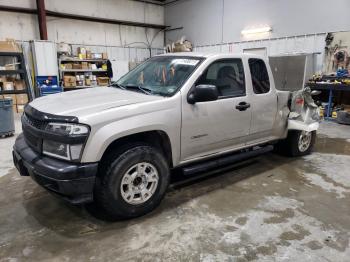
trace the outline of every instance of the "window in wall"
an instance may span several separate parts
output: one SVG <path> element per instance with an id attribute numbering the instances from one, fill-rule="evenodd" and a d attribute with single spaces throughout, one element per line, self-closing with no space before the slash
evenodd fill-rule
<path id="1" fill-rule="evenodd" d="M 264 61 L 260 59 L 254 59 L 249 59 L 249 64 L 252 80 L 254 93 L 259 94 L 268 93 L 270 89 L 270 83 L 268 74 L 266 66 Z"/>
<path id="2" fill-rule="evenodd" d="M 244 96 L 246 92 L 245 88 L 244 73 L 243 65 L 241 59 L 226 59 L 222 60 L 219 60 L 211 64 L 197 81 L 196 85 L 206 84 L 207 85 L 215 85 L 218 89 L 219 94 L 220 98 L 240 96 Z"/>

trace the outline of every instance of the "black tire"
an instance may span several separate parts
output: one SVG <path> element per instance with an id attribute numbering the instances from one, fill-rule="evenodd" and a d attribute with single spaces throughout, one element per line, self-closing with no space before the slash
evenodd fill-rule
<path id="1" fill-rule="evenodd" d="M 301 138 L 302 131 L 298 130 L 292 130 L 288 132 L 288 134 L 287 138 L 278 142 L 275 146 L 275 152 L 276 152 L 283 155 L 295 157 L 298 156 L 302 156 L 310 154 L 312 151 L 315 143 L 316 137 L 316 131 L 312 131 L 311 134 L 311 140 L 308 147 L 304 150 L 300 150 L 299 146 L 298 145 L 299 141 Z"/>
<path id="2" fill-rule="evenodd" d="M 337 112 L 337 121 L 339 124 L 343 124 L 350 125 L 350 113 L 345 111 L 341 111 Z"/>
<path id="3" fill-rule="evenodd" d="M 170 178 L 170 172 L 167 162 L 159 150 L 151 146 L 140 144 L 133 144 L 123 147 L 125 150 L 113 153 L 109 156 L 107 161 L 103 162 L 106 168 L 102 168 L 97 180 L 94 194 L 94 198 L 98 206 L 110 219 L 115 220 L 134 218 L 144 215 L 150 212 L 158 206 L 163 198 L 167 190 Z M 141 162 L 146 162 L 152 164 L 156 169 L 159 175 L 158 183 L 154 193 L 146 202 L 137 205 L 126 202 L 122 196 L 121 191 L 121 184 L 124 174 L 134 165 Z"/>

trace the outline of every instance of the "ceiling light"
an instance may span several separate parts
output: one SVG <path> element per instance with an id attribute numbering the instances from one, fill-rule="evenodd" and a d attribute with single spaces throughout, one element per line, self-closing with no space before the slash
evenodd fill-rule
<path id="1" fill-rule="evenodd" d="M 272 28 L 270 26 L 266 26 L 264 27 L 256 28 L 246 29 L 242 30 L 241 33 L 242 35 L 257 34 L 263 33 L 267 33 L 272 31 Z"/>

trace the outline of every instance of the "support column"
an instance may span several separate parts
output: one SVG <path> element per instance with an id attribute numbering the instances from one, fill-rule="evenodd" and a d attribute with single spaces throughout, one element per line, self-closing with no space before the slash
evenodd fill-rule
<path id="1" fill-rule="evenodd" d="M 48 40 L 47 31 L 46 15 L 45 4 L 45 0 L 36 0 L 37 6 L 38 18 L 40 35 L 40 39 L 43 40 Z"/>

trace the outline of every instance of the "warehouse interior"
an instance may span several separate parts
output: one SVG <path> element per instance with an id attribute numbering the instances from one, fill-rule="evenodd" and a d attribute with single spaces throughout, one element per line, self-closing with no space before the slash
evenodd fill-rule
<path id="1" fill-rule="evenodd" d="M 279 1 L 257 0 L 0 0 L 0 262 L 11 261 L 350 261 L 350 2 L 346 0 L 327 1 L 323 0 L 291 0 Z M 199 122 L 211 116 L 210 105 L 200 112 L 202 103 L 191 104 L 190 91 L 199 86 L 218 89 L 213 83 L 189 86 L 190 81 L 203 78 L 208 71 L 203 65 L 213 57 L 219 57 L 217 61 L 255 59 L 265 60 L 270 88 L 289 96 L 287 118 L 283 120 L 284 109 L 273 111 L 277 127 L 286 129 L 284 139 L 289 139 L 291 120 L 302 117 L 305 125 L 319 127 L 302 132 L 316 134 L 309 140 L 310 152 L 292 157 L 280 153 L 280 140 L 246 143 L 237 150 L 227 150 L 228 139 L 219 136 L 237 132 L 239 126 L 248 123 L 250 128 L 245 135 L 253 141 L 253 119 L 242 119 L 232 104 L 232 119 L 215 111 L 216 120 Z M 101 205 L 108 194 L 98 195 L 117 168 L 127 174 L 132 171 L 131 165 L 124 170 L 122 166 L 133 144 L 136 149 L 149 146 L 157 143 L 156 153 L 149 149 L 139 156 L 142 165 L 160 155 L 166 167 L 149 164 L 143 174 L 157 172 L 157 182 L 144 182 L 155 187 L 146 201 L 130 204 L 123 194 L 124 184 L 118 185 L 123 203 L 114 212 L 119 214 L 128 203 L 133 211 L 147 203 L 159 203 L 146 212 L 116 220 L 106 216 Z M 194 69 L 182 78 L 176 91 L 172 85 L 162 97 L 142 85 L 126 86 L 128 75 L 143 84 L 147 76 L 146 64 L 170 58 Z M 54 172 L 64 184 L 70 179 L 65 172 L 76 168 L 77 175 L 95 167 L 97 172 L 91 181 L 91 193 L 74 201 L 47 182 L 32 174 L 43 169 L 44 164 L 47 168 L 42 177 L 50 177 Z M 73 145 L 67 146 L 68 158 L 56 158 L 58 150 L 52 149 L 54 143 L 45 145 L 45 139 L 59 137 L 59 141 L 78 141 L 86 128 L 86 134 L 77 157 L 73 159 Z M 312 103 L 302 97 L 302 109 L 312 104 L 318 123 L 308 123 L 309 113 L 293 115 L 293 103 L 299 104 L 300 89 L 312 95 Z M 26 164 L 22 163 L 37 138 L 29 139 L 28 123 L 45 136 L 36 145 L 43 150 Z M 262 127 L 272 113 L 271 104 L 265 102 L 257 121 Z M 243 61 L 243 85 L 248 89 L 253 68 Z M 163 80 L 176 71 L 173 66 L 166 73 L 163 65 L 152 73 Z M 218 139 L 223 145 L 220 152 L 202 151 L 205 144 L 212 147 Z M 264 99 L 251 99 L 244 109 L 246 113 Z M 66 185 L 65 190 L 80 192 L 79 183 Z M 207 101 L 225 103 L 229 100 L 216 94 L 216 98 Z M 284 103 L 277 94 L 273 101 L 277 105 Z M 164 199 L 154 200 L 160 190 Z M 199 158 L 191 163 L 190 152 Z M 18 146 L 22 140 L 29 144 L 25 147 Z M 169 176 L 161 178 L 163 168 Z M 275 136 L 272 129 L 264 135 Z M 185 88 L 190 88 L 188 94 L 181 94 Z M 142 135 L 136 134 L 136 123 Z M 177 134 L 178 140 L 173 140 L 171 134 Z M 95 126 L 88 123 L 92 119 L 96 122 Z M 183 96 L 178 104 L 173 101 Z M 197 138 L 202 144 L 192 143 Z M 211 129 L 215 139 L 210 140 Z M 242 97 L 251 95 L 248 90 Z M 222 119 L 222 126 L 215 126 Z"/>

